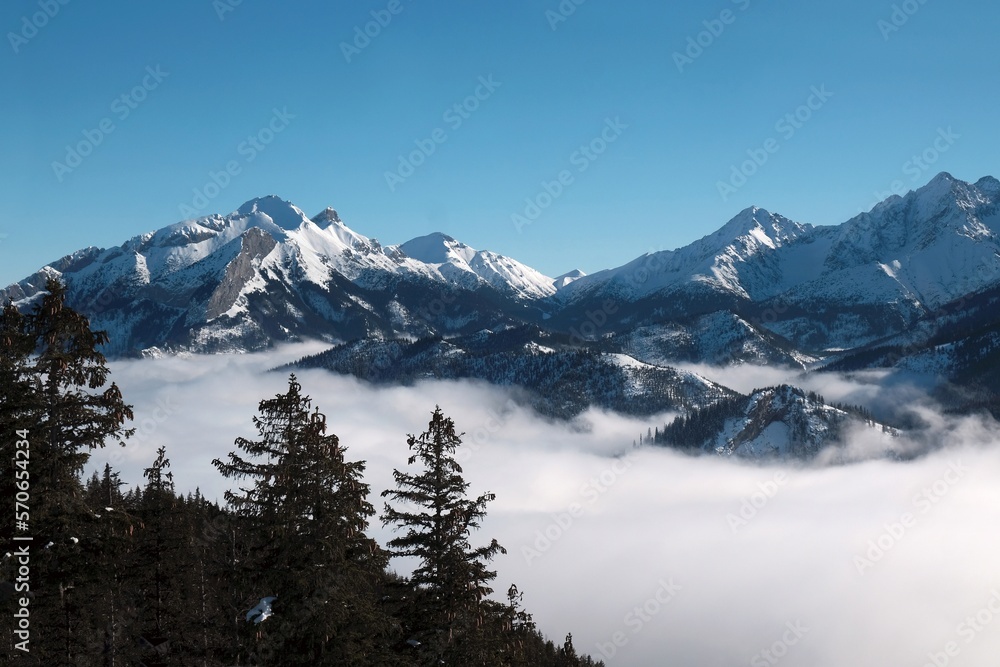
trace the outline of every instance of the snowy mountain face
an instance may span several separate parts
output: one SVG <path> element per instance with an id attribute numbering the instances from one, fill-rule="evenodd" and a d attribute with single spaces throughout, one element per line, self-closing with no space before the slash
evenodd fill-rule
<path id="1" fill-rule="evenodd" d="M 644 362 L 661 365 L 680 362 L 703 363 L 720 366 L 737 364 L 772 365 L 805 369 L 808 365 L 817 362 L 816 358 L 800 353 L 785 339 L 728 311 L 718 311 L 680 322 L 670 322 L 643 326 L 603 339 L 597 345 L 597 349 L 624 353 Z"/>
<path id="2" fill-rule="evenodd" d="M 930 313 L 904 332 L 863 347 L 847 351 L 825 360 L 823 370 L 845 372 L 867 369 L 887 369 L 894 374 L 905 376 L 914 374 L 941 379 L 935 392 L 935 398 L 948 408 L 961 411 L 987 410 L 1000 419 L 1000 303 L 1000 285 L 950 302 Z"/>
<path id="3" fill-rule="evenodd" d="M 4 290 L 0 297 L 26 303 L 43 288 L 46 276 L 60 277 L 70 288 L 71 304 L 90 316 L 93 326 L 110 331 L 112 355 L 132 354 L 151 347 L 209 352 L 261 349 L 276 342 L 311 337 L 334 339 L 403 334 L 415 336 L 516 323 L 529 308 L 526 303 L 555 293 L 554 280 L 502 254 L 474 250 L 442 234 L 425 237 L 389 248 L 348 228 L 331 208 L 310 220 L 300 209 L 274 196 L 249 201 L 232 214 L 186 221 L 131 239 L 118 248 L 84 250 L 45 267 L 39 273 Z"/>
<path id="4" fill-rule="evenodd" d="M 786 385 L 754 390 L 750 395 L 732 397 L 678 418 L 658 435 L 656 443 L 684 450 L 757 460 L 780 458 L 812 458 L 825 448 L 837 444 L 849 428 L 863 428 L 889 439 L 899 434 L 894 429 L 876 422 L 859 410 L 830 406 L 820 396 Z"/>
<path id="5" fill-rule="evenodd" d="M 555 280 L 514 260 L 489 251 L 477 251 L 445 234 L 435 233 L 409 241 L 397 247 L 398 251 L 406 257 L 434 268 L 442 279 L 457 284 L 464 284 L 475 290 L 478 283 L 483 282 L 502 292 L 512 293 L 520 297 L 530 299 L 550 296 L 556 292 Z"/>
<path id="6" fill-rule="evenodd" d="M 645 255 L 621 267 L 583 277 L 564 288 L 560 296 L 563 300 L 574 301 L 584 297 L 611 297 L 635 301 L 651 295 L 691 290 L 714 291 L 750 300 L 763 300 L 775 295 L 791 285 L 791 281 L 783 279 L 779 266 L 774 257 L 777 250 L 809 233 L 812 228 L 758 208 L 745 210 L 715 233 L 705 237 L 682 249 Z"/>
<path id="7" fill-rule="evenodd" d="M 298 368 L 322 368 L 380 384 L 410 384 L 424 380 L 474 379 L 518 389 L 522 400 L 546 416 L 568 419 L 578 415 L 592 405 L 622 413 L 644 416 L 673 410 L 680 411 L 706 406 L 733 396 L 734 392 L 697 374 L 663 365 L 647 364 L 627 355 L 583 350 L 571 343 L 569 336 L 544 331 L 535 327 L 519 327 L 500 331 L 483 330 L 470 335 L 414 341 L 400 340 L 358 340 L 336 346 L 325 352 L 301 360 L 291 366 Z"/>
<path id="8" fill-rule="evenodd" d="M 802 353 L 813 356 L 831 348 L 849 349 L 902 332 L 930 310 L 949 301 L 1000 282 L 1000 182 L 989 177 L 968 185 L 943 172 L 926 186 L 903 197 L 894 196 L 868 212 L 836 227 L 818 227 L 797 223 L 759 208 L 747 209 L 714 234 L 681 249 L 647 255 L 616 269 L 593 274 L 564 287 L 557 294 L 562 322 L 581 321 L 600 301 L 610 298 L 620 305 L 606 327 L 617 330 L 729 309 L 793 342 Z"/>

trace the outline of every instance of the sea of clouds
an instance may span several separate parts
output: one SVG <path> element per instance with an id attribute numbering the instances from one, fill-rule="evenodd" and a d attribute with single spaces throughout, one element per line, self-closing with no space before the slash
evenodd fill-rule
<path id="1" fill-rule="evenodd" d="M 438 404 L 466 436 L 460 457 L 472 493 L 496 493 L 477 541 L 495 537 L 509 552 L 495 560 L 497 594 L 516 583 L 541 630 L 559 643 L 571 631 L 578 650 L 618 666 L 684 665 L 894 666 L 994 665 L 1000 648 L 1000 433 L 991 419 L 943 417 L 924 399 L 917 385 L 886 387 L 880 375 L 797 377 L 798 384 L 823 393 L 828 400 L 914 407 L 927 427 L 921 436 L 901 439 L 897 450 L 910 454 L 904 462 L 872 457 L 885 449 L 883 440 L 858 431 L 847 444 L 856 462 L 846 465 L 783 463 L 759 465 L 631 445 L 639 434 L 670 419 L 670 414 L 640 420 L 593 410 L 571 423 L 548 421 L 517 405 L 506 390 L 472 382 L 425 382 L 412 387 L 379 387 L 321 371 L 300 371 L 297 377 L 353 459 L 366 459 L 372 502 L 381 509 L 380 492 L 391 485 L 392 469 L 406 467 L 406 434 L 425 431 L 432 410 Z M 158 446 L 166 446 L 179 491 L 195 490 L 220 501 L 227 484 L 210 462 L 234 449 L 234 438 L 257 436 L 251 421 L 260 400 L 287 391 L 287 373 L 267 370 L 325 347 L 314 342 L 254 355 L 167 358 L 112 363 L 112 376 L 135 409 L 137 434 L 126 447 L 94 451 L 87 474 L 110 461 L 130 485 L 138 485 Z M 699 372 L 741 391 L 796 378 L 792 372 L 746 367 L 726 370 L 698 367 Z M 370 531 L 383 545 L 393 534 L 375 518 Z M 401 572 L 410 564 L 393 562 Z"/>

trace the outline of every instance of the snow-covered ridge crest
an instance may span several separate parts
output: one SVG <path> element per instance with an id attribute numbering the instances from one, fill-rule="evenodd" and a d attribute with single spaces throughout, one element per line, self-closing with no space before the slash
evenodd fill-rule
<path id="1" fill-rule="evenodd" d="M 554 280 L 512 259 L 490 251 L 479 251 L 441 234 L 395 246 L 386 246 L 349 228 L 332 207 L 311 218 L 293 204 L 271 194 L 248 201 L 229 215 L 205 215 L 133 237 L 118 247 L 85 249 L 56 261 L 0 293 L 0 301 L 8 298 L 25 307 L 44 289 L 46 277 L 58 277 L 68 285 L 71 304 L 89 316 L 96 327 L 108 330 L 114 342 L 108 354 L 135 354 L 152 347 L 194 350 L 208 352 L 259 349 L 280 341 L 305 337 L 339 339 L 377 335 L 425 335 L 460 328 L 474 322 L 492 325 L 518 324 L 510 315 L 557 291 Z"/>
<path id="2" fill-rule="evenodd" d="M 451 237 L 441 233 L 434 233 L 408 241 L 392 248 L 408 259 L 424 264 L 446 279 L 462 282 L 472 275 L 498 289 L 512 288 L 527 298 L 536 298 L 548 296 L 556 292 L 556 280 L 545 275 L 511 258 L 489 251 L 478 251 Z"/>
<path id="3" fill-rule="evenodd" d="M 375 271 L 417 276 L 468 287 L 481 283 L 512 292 L 524 298 L 539 298 L 555 293 L 554 280 L 510 258 L 487 251 L 478 251 L 447 236 L 436 234 L 388 247 L 349 228 L 331 206 L 311 219 L 298 207 L 274 195 L 249 200 L 228 216 L 214 214 L 180 222 L 133 238 L 112 253 L 125 252 L 144 266 L 142 282 L 149 282 L 187 268 L 210 257 L 254 227 L 264 231 L 279 243 L 265 268 L 292 258 L 305 278 L 318 285 L 325 285 L 335 271 L 352 281 Z"/>
<path id="4" fill-rule="evenodd" d="M 679 249 L 649 253 L 623 266 L 582 277 L 563 287 L 560 296 L 565 300 L 573 300 L 588 294 L 607 294 L 633 301 L 659 292 L 681 289 L 694 284 L 752 299 L 766 298 L 781 289 L 791 286 L 793 278 L 779 275 L 775 266 L 771 266 L 769 258 L 782 248 L 808 236 L 813 230 L 812 226 L 796 222 L 758 207 L 751 207 L 742 211 L 717 231 Z"/>
<path id="5" fill-rule="evenodd" d="M 562 307 L 610 297 L 621 303 L 652 299 L 671 316 L 700 315 L 703 308 L 746 308 L 777 301 L 777 307 L 770 310 L 769 326 L 777 333 L 812 347 L 853 347 L 894 331 L 868 327 L 864 322 L 890 322 L 897 328 L 952 300 L 1000 283 L 1000 181 L 988 176 L 971 185 L 943 172 L 924 186 L 900 196 L 893 195 L 867 212 L 835 226 L 815 226 L 794 221 L 756 206 L 744 210 L 717 231 L 679 249 L 647 254 L 619 268 L 593 274 L 561 287 L 557 295 Z M 811 334 L 818 328 L 807 313 L 828 312 L 821 336 Z M 670 303 L 680 304 L 687 312 L 670 312 Z M 857 305 L 869 312 L 847 312 Z M 774 314 L 789 313 L 787 323 Z"/>

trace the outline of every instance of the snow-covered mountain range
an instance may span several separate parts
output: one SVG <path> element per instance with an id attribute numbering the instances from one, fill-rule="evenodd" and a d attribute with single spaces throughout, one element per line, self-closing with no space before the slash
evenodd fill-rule
<path id="1" fill-rule="evenodd" d="M 971 185 L 942 172 L 927 185 L 902 197 L 894 196 L 839 226 L 820 226 L 798 223 L 756 207 L 744 210 L 720 230 L 681 249 L 645 255 L 624 266 L 583 277 L 556 293 L 566 320 L 573 320 L 597 299 L 610 298 L 635 306 L 621 308 L 610 325 L 617 330 L 660 319 L 673 320 L 728 309 L 791 341 L 804 354 L 821 354 L 828 349 L 850 349 L 905 330 L 921 317 L 950 301 L 1000 283 L 1000 181 L 988 176 Z"/>
<path id="2" fill-rule="evenodd" d="M 111 355 L 129 355 L 153 348 L 202 352 L 241 351 L 265 348 L 276 342 L 309 338 L 344 339 L 401 334 L 416 336 L 461 330 L 470 326 L 518 323 L 529 304 L 555 294 L 556 281 L 512 259 L 487 251 L 477 251 L 447 236 L 435 233 L 397 246 L 385 246 L 348 228 L 331 207 L 311 219 L 291 203 L 272 196 L 249 201 L 228 216 L 215 215 L 182 222 L 131 239 L 112 249 L 87 248 L 43 267 L 38 273 L 0 292 L 0 298 L 26 304 L 43 288 L 46 277 L 56 276 L 68 284 L 73 305 L 91 317 L 92 325 L 111 332 Z"/>
<path id="3" fill-rule="evenodd" d="M 677 362 L 778 364 L 803 368 L 827 366 L 848 369 L 886 367 L 930 370 L 954 382 L 983 383 L 971 370 L 1000 345 L 1000 323 L 989 294 L 1000 294 L 1000 182 L 990 176 L 969 184 L 942 172 L 923 188 L 889 199 L 838 226 L 813 226 L 755 207 L 744 210 L 717 231 L 680 249 L 644 255 L 625 265 L 586 276 L 575 270 L 553 279 L 507 256 L 472 248 L 448 235 L 432 234 L 389 247 L 350 229 L 331 207 L 312 217 L 275 195 L 251 200 L 232 213 L 189 220 L 137 236 L 114 248 L 85 248 L 0 291 L 0 299 L 28 308 L 52 276 L 68 284 L 71 305 L 90 317 L 93 327 L 110 332 L 109 356 L 133 356 L 179 352 L 235 352 L 262 349 L 281 342 L 315 338 L 354 345 L 352 353 L 331 353 L 328 365 L 344 372 L 350 354 L 396 354 L 414 376 L 434 374 L 447 357 L 456 377 L 476 376 L 500 383 L 483 369 L 481 352 L 470 352 L 470 335 L 498 345 L 505 331 L 529 330 L 562 337 L 554 348 L 537 339 L 504 353 L 510 356 L 566 355 L 572 350 L 602 357 L 594 369 L 626 365 L 666 368 Z M 508 384 L 544 386 L 556 357 L 540 365 L 533 362 L 509 368 Z M 651 406 L 666 404 L 637 391 L 629 371 L 610 384 Z M 597 398 L 604 388 L 579 395 L 607 407 L 622 405 L 617 398 Z M 404 346 L 421 338 L 433 342 L 418 354 Z M 970 392 L 980 401 L 993 401 L 991 390 Z"/>

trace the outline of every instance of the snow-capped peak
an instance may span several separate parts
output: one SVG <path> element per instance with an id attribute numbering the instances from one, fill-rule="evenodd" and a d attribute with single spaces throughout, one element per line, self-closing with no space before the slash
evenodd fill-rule
<path id="1" fill-rule="evenodd" d="M 558 289 L 562 288 L 572 283 L 581 278 L 585 277 L 586 273 L 578 269 L 574 269 L 555 278 L 553 281 L 554 286 Z"/>
<path id="2" fill-rule="evenodd" d="M 811 227 L 794 222 L 780 215 L 772 213 L 755 205 L 740 212 L 725 225 L 713 234 L 706 237 L 701 241 L 721 242 L 724 246 L 729 245 L 743 237 L 752 236 L 770 247 L 774 247 L 789 239 L 793 238 Z"/>
<path id="3" fill-rule="evenodd" d="M 324 229 L 334 223 L 343 224 L 337 211 L 331 207 L 327 207 L 326 209 L 312 218 L 311 221 L 319 227 Z"/>
<path id="4" fill-rule="evenodd" d="M 308 218 L 301 209 L 275 195 L 270 195 L 253 199 L 245 203 L 235 212 L 237 216 L 247 217 L 262 214 L 266 216 L 280 228 L 291 231 L 299 228 L 303 222 L 307 222 Z"/>
<path id="5" fill-rule="evenodd" d="M 449 236 L 439 232 L 435 232 L 430 234 L 412 239 L 400 245 L 399 249 L 408 257 L 428 264 L 441 264 L 456 260 L 468 264 L 475 256 L 477 251 L 465 244 L 460 242 Z"/>

